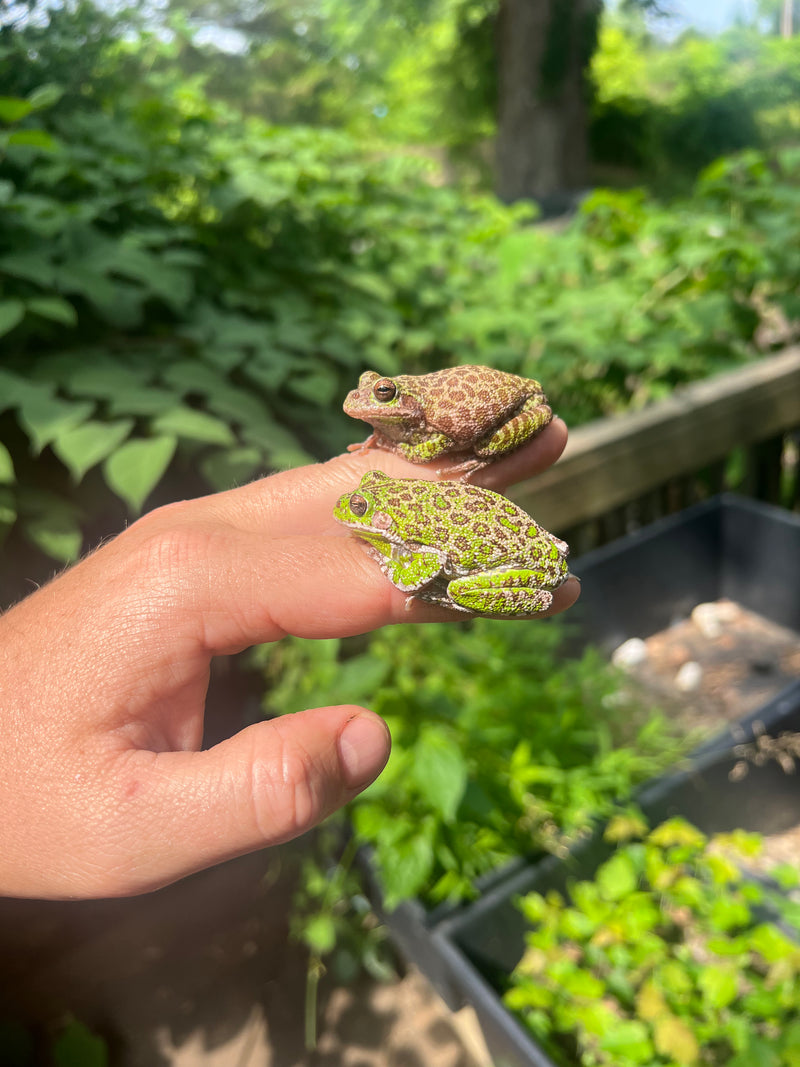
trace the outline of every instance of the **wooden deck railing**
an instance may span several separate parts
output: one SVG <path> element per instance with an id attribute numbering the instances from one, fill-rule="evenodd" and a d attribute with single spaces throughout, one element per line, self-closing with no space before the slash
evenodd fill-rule
<path id="1" fill-rule="evenodd" d="M 800 507 L 800 347 L 795 347 L 728 373 L 681 388 L 668 399 L 637 412 L 591 422 L 572 431 L 564 455 L 552 469 L 517 487 L 512 496 L 546 528 L 567 538 L 575 555 L 728 487 L 766 501 Z"/>

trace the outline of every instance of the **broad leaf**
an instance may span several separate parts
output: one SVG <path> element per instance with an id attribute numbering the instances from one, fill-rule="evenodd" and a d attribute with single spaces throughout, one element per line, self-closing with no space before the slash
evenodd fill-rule
<path id="1" fill-rule="evenodd" d="M 27 116 L 32 111 L 32 105 L 29 101 L 16 97 L 0 96 L 0 121 L 7 123 L 13 123 L 19 121 Z"/>
<path id="2" fill-rule="evenodd" d="M 459 747 L 445 731 L 431 725 L 422 731 L 414 747 L 413 775 L 419 789 L 431 805 L 446 821 L 453 819 L 463 796 L 467 780 L 467 768 L 465 759 Z"/>
<path id="3" fill-rule="evenodd" d="M 211 444 L 232 445 L 236 443 L 235 435 L 226 423 L 204 412 L 182 406 L 159 415 L 153 422 L 153 431 L 160 435 L 176 436 Z"/>
<path id="4" fill-rule="evenodd" d="M 50 396 L 47 388 L 43 386 L 26 392 L 22 399 L 20 413 L 20 423 L 31 440 L 36 455 L 57 437 L 88 419 L 93 412 L 95 405 L 90 402 L 70 402 Z"/>
<path id="5" fill-rule="evenodd" d="M 15 475 L 14 466 L 11 454 L 4 444 L 0 441 L 0 483 L 5 484 L 13 484 L 16 480 Z"/>
<path id="6" fill-rule="evenodd" d="M 173 437 L 157 437 L 155 438 L 128 441 L 119 448 L 105 461 L 103 469 L 106 482 L 113 491 L 126 502 L 132 512 L 139 513 L 147 497 L 161 479 L 169 465 L 178 441 Z"/>
<path id="7" fill-rule="evenodd" d="M 60 297 L 54 296 L 50 297 L 33 298 L 27 301 L 28 310 L 43 318 L 68 326 L 76 326 L 78 319 L 77 314 L 72 304 Z"/>
<path id="8" fill-rule="evenodd" d="M 16 299 L 4 300 L 0 302 L 0 336 L 4 335 L 12 330 L 21 322 L 25 315 L 25 305 L 22 300 Z"/>
<path id="9" fill-rule="evenodd" d="M 87 471 L 107 457 L 128 437 L 133 426 L 133 419 L 108 423 L 90 421 L 66 431 L 55 439 L 52 445 L 53 450 L 69 470 L 75 482 L 80 482 Z"/>

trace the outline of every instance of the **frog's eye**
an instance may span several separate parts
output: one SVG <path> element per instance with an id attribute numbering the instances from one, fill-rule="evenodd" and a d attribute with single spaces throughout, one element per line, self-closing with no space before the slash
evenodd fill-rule
<path id="1" fill-rule="evenodd" d="M 349 504 L 351 512 L 358 517 L 364 516 L 368 509 L 368 502 L 361 494 L 354 494 L 350 497 Z"/>
<path id="2" fill-rule="evenodd" d="M 395 382 L 389 378 L 384 378 L 377 381 L 373 387 L 373 395 L 378 402 L 386 403 L 394 399 L 397 394 L 397 387 Z"/>

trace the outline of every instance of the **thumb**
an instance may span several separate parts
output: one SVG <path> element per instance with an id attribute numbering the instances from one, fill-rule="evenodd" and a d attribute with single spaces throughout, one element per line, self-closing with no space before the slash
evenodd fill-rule
<path id="1" fill-rule="evenodd" d="M 391 741 L 387 726 L 377 715 L 361 707 L 342 706 L 313 709 L 255 724 L 208 750 L 183 752 L 131 752 L 121 793 L 131 797 L 126 810 L 118 811 L 121 826 L 126 827 L 129 883 L 118 890 L 127 894 L 147 891 L 234 856 L 289 840 L 305 832 L 354 797 L 377 777 L 388 759 Z M 125 879 L 125 862 L 121 856 L 115 870 Z M 136 840 L 129 839 L 134 826 Z"/>

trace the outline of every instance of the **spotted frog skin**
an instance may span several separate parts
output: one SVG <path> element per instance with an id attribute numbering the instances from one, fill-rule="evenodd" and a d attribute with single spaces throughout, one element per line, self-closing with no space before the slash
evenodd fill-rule
<path id="1" fill-rule="evenodd" d="M 417 376 L 400 375 L 389 379 L 369 370 L 360 376 L 358 387 L 349 393 L 344 403 L 345 413 L 372 424 L 373 432 L 364 443 L 350 446 L 350 451 L 376 447 L 399 453 L 413 463 L 425 463 L 450 454 L 461 455 L 462 461 L 455 469 L 465 475 L 512 451 L 529 440 L 551 421 L 552 413 L 540 384 L 536 381 L 483 366 L 466 365 Z"/>
<path id="2" fill-rule="evenodd" d="M 570 576 L 567 563 L 568 546 L 538 525 L 527 513 L 499 493 L 460 482 L 392 478 L 378 470 L 365 473 L 357 490 L 339 498 L 333 516 L 366 542 L 385 575 L 400 590 L 420 599 L 470 614 L 510 618 L 535 614 L 551 607 L 553 591 Z"/>

